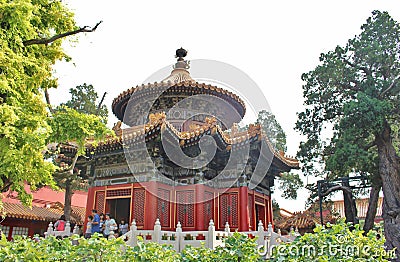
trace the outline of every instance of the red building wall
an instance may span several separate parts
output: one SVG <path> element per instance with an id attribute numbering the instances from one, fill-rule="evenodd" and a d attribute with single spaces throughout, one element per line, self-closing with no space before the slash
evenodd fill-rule
<path id="1" fill-rule="evenodd" d="M 172 187 L 155 181 L 140 183 L 90 188 L 87 202 L 86 215 L 90 215 L 92 209 L 97 209 L 99 213 L 109 212 L 109 200 L 116 199 L 126 198 L 130 199 L 129 223 L 134 218 L 139 229 L 153 229 L 156 219 L 159 218 L 162 228 L 168 230 L 175 230 L 177 222 L 180 222 L 183 230 L 207 230 L 210 219 L 213 219 L 216 229 L 221 230 L 225 229 L 225 223 L 228 222 L 232 230 L 246 231 L 253 230 L 257 230 L 258 221 L 261 220 L 265 227 L 268 223 L 272 223 L 272 206 L 270 197 L 248 189 L 247 187 L 231 188 L 224 190 L 217 190 L 202 184 L 179 186 Z"/>

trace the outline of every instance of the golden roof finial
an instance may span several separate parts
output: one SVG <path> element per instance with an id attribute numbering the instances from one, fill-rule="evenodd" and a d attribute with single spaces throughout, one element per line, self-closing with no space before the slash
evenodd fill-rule
<path id="1" fill-rule="evenodd" d="M 177 59 L 177 61 L 173 67 L 173 70 L 169 76 L 163 80 L 161 81 L 163 82 L 167 82 L 169 81 L 173 83 L 177 83 L 189 81 L 189 82 L 194 81 L 191 77 L 189 72 L 186 70 L 190 68 L 190 63 L 188 60 L 184 60 L 184 56 L 185 58 L 187 54 L 187 51 L 181 47 L 181 48 L 176 50 L 176 52 L 175 56 Z"/>

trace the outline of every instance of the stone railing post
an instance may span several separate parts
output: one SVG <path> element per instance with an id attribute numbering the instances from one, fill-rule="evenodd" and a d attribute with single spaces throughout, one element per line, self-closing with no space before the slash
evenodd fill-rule
<path id="1" fill-rule="evenodd" d="M 161 241 L 161 225 L 159 219 L 157 218 L 155 222 L 152 238 L 152 242 L 160 243 Z"/>
<path id="2" fill-rule="evenodd" d="M 79 225 L 75 225 L 72 233 L 74 235 L 80 236 L 80 230 L 78 226 Z M 78 240 L 72 240 L 72 244 L 74 245 L 78 245 L 79 244 Z"/>
<path id="3" fill-rule="evenodd" d="M 257 234 L 258 238 L 257 239 L 257 244 L 260 245 L 265 245 L 264 236 L 264 228 L 263 224 L 261 220 L 259 220 Z"/>
<path id="4" fill-rule="evenodd" d="M 45 237 L 47 237 L 51 235 L 53 235 L 53 224 L 54 223 L 50 222 L 48 228 L 47 227 L 47 232 L 45 233 Z"/>
<path id="5" fill-rule="evenodd" d="M 230 226 L 228 222 L 228 220 L 225 225 L 225 230 L 224 231 L 228 233 L 229 236 L 230 234 Z"/>
<path id="6" fill-rule="evenodd" d="M 268 225 L 268 232 L 272 234 L 273 230 L 272 225 L 270 222 Z"/>
<path id="7" fill-rule="evenodd" d="M 71 222 L 67 221 L 64 229 L 64 236 L 67 235 L 65 236 L 70 236 L 71 234 L 71 228 L 70 223 Z"/>
<path id="8" fill-rule="evenodd" d="M 131 225 L 130 232 L 129 236 L 130 234 L 130 239 L 128 240 L 128 244 L 131 246 L 137 246 L 137 239 L 138 233 L 135 219 L 133 219 Z"/>
<path id="9" fill-rule="evenodd" d="M 270 258 L 271 257 L 272 245 L 273 244 L 275 245 L 277 243 L 273 243 L 273 231 L 272 225 L 270 222 L 268 225 L 268 229 L 266 234 L 266 238 L 264 243 L 265 243 L 264 245 L 266 249 L 267 253 L 266 258 Z"/>
<path id="10" fill-rule="evenodd" d="M 80 230 L 77 224 L 76 226 L 75 224 L 72 234 L 76 235 L 80 235 Z"/>
<path id="11" fill-rule="evenodd" d="M 301 235 L 299 232 L 298 227 L 296 227 L 294 235 L 296 236 L 296 237 Z"/>
<path id="12" fill-rule="evenodd" d="M 274 245 L 276 244 L 280 244 L 282 241 L 282 236 L 281 229 L 278 229 L 278 233 L 277 231 L 278 236 L 276 237 L 274 241 Z"/>
<path id="13" fill-rule="evenodd" d="M 207 240 L 207 244 L 208 248 L 213 249 L 215 248 L 216 244 L 216 235 L 214 223 L 212 219 L 211 219 L 209 223 L 208 234 Z"/>
<path id="14" fill-rule="evenodd" d="M 181 252 L 181 248 L 182 250 L 184 249 L 183 244 L 183 236 L 182 232 L 181 223 L 178 221 L 176 228 L 176 236 L 175 243 L 174 247 L 177 252 Z"/>

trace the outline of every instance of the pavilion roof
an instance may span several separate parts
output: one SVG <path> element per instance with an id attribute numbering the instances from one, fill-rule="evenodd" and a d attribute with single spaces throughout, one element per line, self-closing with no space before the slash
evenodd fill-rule
<path id="1" fill-rule="evenodd" d="M 3 213 L 4 213 L 3 217 L 8 218 L 6 217 L 14 218 L 30 220 L 35 220 L 53 222 L 58 219 L 63 213 L 63 206 L 61 203 L 57 202 L 53 204 L 42 207 L 38 206 L 32 206 L 32 208 L 23 205 L 19 203 L 14 203 L 4 202 L 3 205 L 4 208 Z M 72 206 L 71 222 L 82 225 L 85 217 L 85 208 L 83 207 Z"/>
<path id="2" fill-rule="evenodd" d="M 294 215 L 290 217 L 286 217 L 274 225 L 277 226 L 275 227 L 282 229 L 290 229 L 291 227 L 301 229 L 308 228 L 312 228 L 317 224 L 319 223 L 318 217 L 309 213 L 305 212 L 299 212 L 292 214 Z"/>
<path id="3" fill-rule="evenodd" d="M 296 212 L 291 212 L 284 209 L 282 213 L 280 211 L 281 217 L 277 222 L 276 220 L 275 226 L 280 229 L 284 229 L 289 231 L 292 227 L 300 230 L 303 229 L 310 229 L 314 228 L 318 224 L 320 224 L 320 213 L 315 208 L 317 207 L 314 203 L 310 208 L 304 211 Z M 322 213 L 324 222 L 328 222 L 333 223 L 336 221 L 336 217 L 332 214 L 331 210 L 331 206 L 326 203 L 323 207 L 324 209 Z"/>
<path id="4" fill-rule="evenodd" d="M 157 88 L 164 88 L 168 87 L 167 92 L 185 92 L 189 91 L 189 86 L 191 91 L 195 94 L 212 94 L 218 96 L 228 97 L 233 100 L 240 104 L 243 109 L 242 117 L 244 116 L 245 110 L 245 104 L 243 100 L 237 95 L 231 92 L 213 85 L 204 83 L 200 83 L 193 80 L 184 80 L 181 82 L 175 83 L 169 80 L 166 82 L 157 82 L 139 85 L 131 88 L 123 92 L 117 97 L 113 101 L 112 106 L 114 114 L 121 120 L 123 119 L 123 112 L 119 112 L 121 109 L 123 103 L 127 103 L 131 97 L 135 92 L 152 92 L 156 93 Z"/>
<path id="5" fill-rule="evenodd" d="M 63 203 L 65 196 L 63 191 L 55 191 L 48 187 L 44 187 L 34 191 L 30 190 L 29 186 L 25 184 L 25 190 L 33 195 L 32 208 L 25 206 L 19 201 L 17 193 L 13 191 L 2 193 L 2 200 L 4 208 L 3 213 L 3 217 L 18 218 L 23 219 L 45 221 L 54 221 L 60 218 L 63 213 Z M 87 199 L 87 192 L 78 190 L 74 192 L 71 200 L 72 202 L 72 207 L 71 222 L 79 224 L 82 224 L 85 218 L 85 211 Z"/>
<path id="6" fill-rule="evenodd" d="M 180 57 L 177 56 L 178 59 L 170 75 L 159 82 L 138 85 L 123 92 L 113 100 L 112 106 L 112 110 L 119 120 L 125 121 L 124 117 L 128 102 L 134 103 L 142 101 L 146 97 L 151 97 L 152 101 L 154 95 L 161 95 L 160 92 L 164 95 L 179 94 L 186 96 L 190 96 L 202 94 L 218 97 L 232 104 L 243 119 L 246 111 L 246 107 L 244 101 L 239 96 L 234 93 L 210 84 L 198 82 L 192 78 L 188 70 L 190 67 L 189 62 Z M 184 50 L 186 56 L 187 52 Z"/>
<path id="7" fill-rule="evenodd" d="M 181 147 L 188 147 L 198 143 L 201 137 L 207 134 L 216 134 L 221 138 L 225 145 L 226 150 L 230 150 L 234 146 L 244 145 L 246 143 L 257 141 L 265 141 L 269 149 L 274 155 L 274 157 L 282 162 L 291 168 L 298 168 L 299 164 L 298 160 L 289 156 L 285 156 L 283 152 L 278 152 L 274 147 L 262 130 L 261 125 L 250 125 L 247 131 L 239 132 L 234 128 L 231 133 L 225 132 L 217 123 L 216 119 L 212 117 L 207 117 L 205 123 L 202 125 L 192 126 L 190 131 L 186 131 L 180 132 L 170 123 L 166 119 L 165 113 L 157 113 L 149 115 L 149 121 L 147 124 L 119 130 L 115 130 L 119 136 L 109 138 L 98 144 L 96 148 L 92 147 L 89 142 L 88 147 L 89 150 L 94 150 L 95 153 L 102 152 L 107 152 L 123 148 L 124 144 L 152 139 L 156 131 L 167 130 L 178 140 Z"/>

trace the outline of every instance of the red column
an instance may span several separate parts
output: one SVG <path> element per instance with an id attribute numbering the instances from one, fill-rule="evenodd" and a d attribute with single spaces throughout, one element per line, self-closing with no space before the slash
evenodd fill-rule
<path id="1" fill-rule="evenodd" d="M 269 196 L 266 197 L 266 203 L 268 212 L 267 221 L 268 219 L 267 224 L 268 226 L 268 223 L 272 223 L 270 224 L 274 225 L 273 216 L 273 211 L 271 197 Z"/>
<path id="2" fill-rule="evenodd" d="M 248 188 L 245 186 L 243 186 L 239 188 L 239 203 L 240 207 L 239 216 L 239 231 L 243 232 L 244 231 L 249 231 L 249 219 L 248 200 Z"/>
<path id="3" fill-rule="evenodd" d="M 153 229 L 154 227 L 155 222 L 157 218 L 157 196 L 155 195 L 157 191 L 157 182 L 155 181 L 151 181 L 147 183 L 146 190 L 145 212 L 144 225 L 144 229 L 149 230 Z"/>
<path id="4" fill-rule="evenodd" d="M 92 210 L 94 206 L 95 196 L 95 188 L 91 187 L 88 190 L 88 194 L 86 206 L 86 211 L 85 215 L 84 222 L 83 232 L 87 232 L 86 231 L 87 220 L 88 216 L 92 214 Z"/>
<path id="5" fill-rule="evenodd" d="M 200 231 L 206 230 L 204 227 L 205 224 L 204 219 L 205 215 L 204 208 L 204 185 L 202 184 L 196 184 L 195 187 L 195 217 L 194 215 L 195 221 L 195 230 Z"/>

